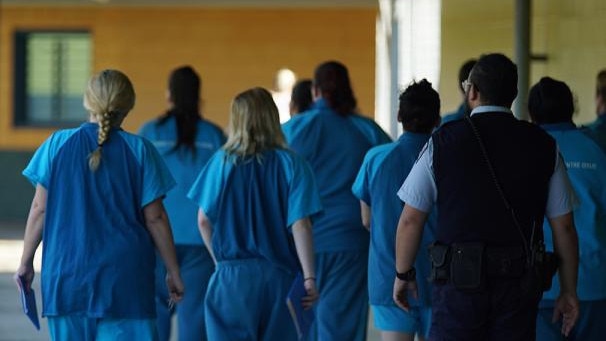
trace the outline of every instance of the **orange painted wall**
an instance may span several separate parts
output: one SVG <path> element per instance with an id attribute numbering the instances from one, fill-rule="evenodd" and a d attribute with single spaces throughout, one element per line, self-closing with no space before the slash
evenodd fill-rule
<path id="1" fill-rule="evenodd" d="M 1 6 L 0 18 L 0 149 L 29 150 L 36 148 L 52 131 L 48 129 L 16 128 L 12 126 L 13 108 L 13 34 L 16 29 L 89 29 L 93 38 L 93 69 L 114 68 L 124 71 L 133 81 L 137 95 L 137 104 L 123 125 L 126 130 L 135 131 L 143 121 L 157 116 L 166 109 L 165 94 L 167 76 L 172 69 L 183 64 L 192 65 L 201 75 L 203 83 L 204 115 L 221 126 L 227 126 L 229 104 L 235 94 L 250 87 L 257 86 L 272 87 L 274 72 L 281 67 L 290 67 L 301 77 L 311 77 L 316 64 L 329 59 L 338 59 L 348 66 L 360 109 L 367 115 L 373 116 L 375 79 L 375 9 L 262 9 L 181 8 L 101 7 L 43 7 Z"/>

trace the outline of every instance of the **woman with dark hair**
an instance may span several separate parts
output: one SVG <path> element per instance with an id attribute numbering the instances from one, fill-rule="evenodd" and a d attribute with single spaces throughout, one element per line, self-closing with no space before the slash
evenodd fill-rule
<path id="1" fill-rule="evenodd" d="M 217 269 L 212 276 L 205 302 L 208 337 L 212 341 L 251 340 L 297 340 L 297 332 L 289 314 L 286 302 L 288 291 L 297 273 L 302 273 L 306 295 L 301 303 L 308 310 L 317 298 L 315 281 L 314 258 L 310 216 L 321 211 L 319 194 L 310 168 L 302 158 L 287 148 L 280 127 L 278 110 L 269 92 L 259 87 L 244 91 L 235 97 L 231 106 L 228 142 L 210 159 L 187 195 L 199 205 L 199 228 L 206 245 L 217 264 Z"/>
<path id="2" fill-rule="evenodd" d="M 324 212 L 314 217 L 314 241 L 316 256 L 317 282 L 321 298 L 316 308 L 314 332 L 319 339 L 338 340 L 365 340 L 368 311 L 367 270 L 369 243 L 369 234 L 362 224 L 359 201 L 352 193 L 351 189 L 365 154 L 371 147 L 392 141 L 384 131 L 372 120 L 356 113 L 357 102 L 351 86 L 347 68 L 338 61 L 329 61 L 319 65 L 315 71 L 312 89 L 314 101 L 312 108 L 303 115 L 297 115 L 283 125 L 283 130 L 290 148 L 300 154 L 310 163 L 319 186 Z"/>
<path id="3" fill-rule="evenodd" d="M 168 99 L 170 106 L 167 112 L 159 118 L 143 125 L 139 133 L 150 140 L 159 151 L 177 182 L 176 187 L 167 194 L 164 203 L 170 219 L 183 281 L 188 290 L 187 295 L 179 305 L 172 307 L 162 287 L 162 279 L 164 275 L 164 264 L 158 259 L 156 272 L 157 292 L 156 296 L 157 324 L 161 341 L 169 340 L 171 327 L 171 315 L 177 310 L 178 332 L 180 340 L 206 340 L 206 334 L 204 320 L 204 298 L 209 279 L 214 270 L 214 264 L 204 245 L 197 228 L 196 214 L 197 208 L 195 204 L 186 198 L 186 194 L 198 174 L 210 157 L 226 140 L 220 128 L 201 117 L 199 108 L 200 98 L 200 78 L 189 65 L 175 69 L 170 75 L 168 85 Z"/>
<path id="4" fill-rule="evenodd" d="M 312 83 L 311 79 L 305 79 L 296 83 L 292 91 L 290 103 L 290 113 L 291 117 L 295 115 L 306 111 L 310 109 L 313 102 L 311 91 Z"/>

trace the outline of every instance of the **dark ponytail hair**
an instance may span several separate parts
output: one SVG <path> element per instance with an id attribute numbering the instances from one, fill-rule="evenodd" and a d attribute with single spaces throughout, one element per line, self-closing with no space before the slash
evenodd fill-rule
<path id="1" fill-rule="evenodd" d="M 349 77 L 347 68 L 342 63 L 335 61 L 328 61 L 318 66 L 315 71 L 314 80 L 314 86 L 320 91 L 321 95 L 326 101 L 329 107 L 336 111 L 339 115 L 346 116 L 352 114 L 357 106 L 357 102 L 354 96 Z"/>
<path id="2" fill-rule="evenodd" d="M 183 146 L 195 153 L 195 143 L 197 131 L 197 121 L 201 118 L 199 110 L 200 90 L 201 81 L 194 69 L 189 66 L 185 66 L 176 69 L 172 72 L 169 78 L 168 87 L 173 107 L 164 114 L 159 120 L 157 124 L 162 125 L 166 123 L 170 117 L 175 116 L 177 132 L 177 140 L 172 150 L 176 150 Z"/>

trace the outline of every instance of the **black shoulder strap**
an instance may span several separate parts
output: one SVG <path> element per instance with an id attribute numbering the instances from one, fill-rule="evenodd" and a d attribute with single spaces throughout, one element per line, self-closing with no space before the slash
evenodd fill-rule
<path id="1" fill-rule="evenodd" d="M 515 212 L 506 197 L 498 180 L 496 173 L 488 156 L 485 146 L 477 128 L 469 115 L 465 115 L 465 119 L 470 126 L 478 143 L 484 160 L 499 194 L 503 202 L 505 207 L 511 213 L 512 220 L 520 235 L 524 245 L 524 249 L 528 260 L 531 256 L 530 249 L 531 246 L 528 242 L 524 234 Z M 533 219 L 533 224 L 531 234 L 531 242 L 533 241 L 535 233 L 536 225 Z M 540 232 L 538 242 L 542 244 L 543 242 Z"/>

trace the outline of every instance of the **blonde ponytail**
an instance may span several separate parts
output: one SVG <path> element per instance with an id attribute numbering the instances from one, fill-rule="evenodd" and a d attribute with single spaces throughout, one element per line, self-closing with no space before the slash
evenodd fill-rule
<path id="1" fill-rule="evenodd" d="M 112 127 L 119 127 L 123 120 L 134 105 L 135 99 L 135 94 L 132 84 L 126 75 L 119 71 L 115 70 L 105 70 L 91 77 L 84 95 L 84 106 L 96 119 L 99 125 L 97 144 L 97 148 L 89 154 L 89 167 L 92 171 L 96 171 L 101 163 L 102 155 L 102 148 L 104 144 L 109 138 L 110 132 Z"/>

